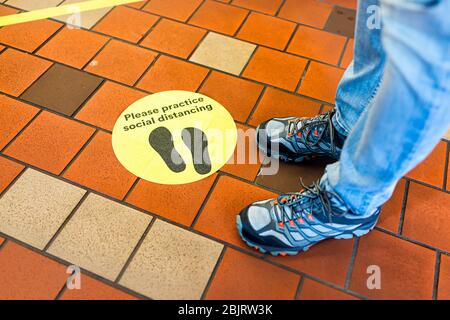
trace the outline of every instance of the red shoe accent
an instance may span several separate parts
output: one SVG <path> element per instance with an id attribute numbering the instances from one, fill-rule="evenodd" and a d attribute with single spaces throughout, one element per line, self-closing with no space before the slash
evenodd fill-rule
<path id="1" fill-rule="evenodd" d="M 298 132 L 297 135 L 298 137 L 302 137 L 302 133 L 300 132 Z"/>
<path id="2" fill-rule="evenodd" d="M 316 130 L 318 129 L 314 130 L 314 135 L 317 136 L 318 136 L 318 130 Z"/>
<path id="3" fill-rule="evenodd" d="M 312 214 L 308 214 L 308 219 L 312 221 L 314 220 L 314 218 Z"/>
<path id="4" fill-rule="evenodd" d="M 283 252 L 281 253 L 279 253 L 279 255 L 284 257 L 285 256 L 288 254 Z"/>
<path id="5" fill-rule="evenodd" d="M 298 219 L 299 223 L 304 224 L 304 219 L 302 218 L 300 218 Z"/>
<path id="6" fill-rule="evenodd" d="M 290 226 L 295 227 L 295 224 L 293 220 L 290 220 L 289 222 Z"/>
<path id="7" fill-rule="evenodd" d="M 281 227 L 283 230 L 284 226 L 284 222 L 279 222 L 280 229 Z"/>

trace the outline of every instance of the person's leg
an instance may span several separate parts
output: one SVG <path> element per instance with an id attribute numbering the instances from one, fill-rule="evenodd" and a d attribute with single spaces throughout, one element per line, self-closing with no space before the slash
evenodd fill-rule
<path id="1" fill-rule="evenodd" d="M 384 76 L 380 88 L 373 101 L 357 122 L 347 138 L 339 161 L 328 166 L 321 184 L 328 190 L 338 193 L 355 214 L 370 214 L 389 199 L 398 180 L 427 156 L 447 130 L 450 122 L 450 21 L 448 17 L 450 0 L 382 0 L 383 44 L 387 57 Z"/>

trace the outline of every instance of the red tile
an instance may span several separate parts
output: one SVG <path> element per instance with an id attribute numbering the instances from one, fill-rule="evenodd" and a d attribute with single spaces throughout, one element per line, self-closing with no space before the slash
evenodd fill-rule
<path id="1" fill-rule="evenodd" d="M 244 20 L 248 13 L 248 10 L 243 9 L 220 3 L 213 1 L 205 1 L 189 22 L 194 25 L 229 35 L 233 35 L 238 29 Z"/>
<path id="2" fill-rule="evenodd" d="M 294 53 L 299 55 L 331 64 L 337 65 L 339 61 L 346 42 L 346 37 L 323 31 L 307 27 L 301 26 L 296 33 L 291 42 L 288 49 L 288 52 Z"/>
<path id="3" fill-rule="evenodd" d="M 239 78 L 214 71 L 208 78 L 201 89 L 200 92 L 216 100 L 224 106 L 228 110 L 235 120 L 245 122 L 250 114 L 263 89 L 263 86 Z"/>
<path id="4" fill-rule="evenodd" d="M 334 104 L 335 96 L 338 85 L 343 75 L 344 70 L 323 64 L 315 62 L 311 62 L 309 67 L 303 80 L 298 93 L 320 100 L 325 101 L 329 103 Z"/>
<path id="5" fill-rule="evenodd" d="M 178 90 L 195 91 L 198 89 L 208 73 L 208 69 L 203 67 L 174 58 L 166 56 L 160 56 L 155 63 L 139 82 L 137 85 L 138 88 L 154 93 L 169 90 Z"/>
<path id="6" fill-rule="evenodd" d="M 443 254 L 441 254 L 440 270 L 439 274 L 438 291 L 437 298 L 440 300 L 450 300 L 450 256 Z"/>
<path id="7" fill-rule="evenodd" d="M 23 128 L 34 116 L 38 113 L 39 109 L 27 104 L 18 101 L 1 94 L 0 95 L 0 150 L 4 148 Z"/>
<path id="8" fill-rule="evenodd" d="M 65 173 L 63 177 L 93 189 L 97 191 L 118 199 L 122 199 L 131 187 L 136 179 L 136 177 L 130 173 L 120 164 L 113 151 L 111 139 L 111 135 L 105 132 L 99 131 L 94 138 L 78 157 Z"/>
<path id="9" fill-rule="evenodd" d="M 221 176 L 214 189 L 194 228 L 199 231 L 233 244 L 250 250 L 239 236 L 236 227 L 236 217 L 243 208 L 253 202 L 265 199 L 273 198 L 278 195 L 255 186 L 227 176 Z"/>
<path id="10" fill-rule="evenodd" d="M 217 175 L 215 174 L 201 180 L 190 184 L 172 185 L 167 185 L 152 183 L 144 180 L 140 180 L 127 199 L 127 202 L 150 212 L 167 218 L 178 223 L 190 226 L 197 214 Z M 177 201 L 171 201 L 169 207 L 166 201 L 160 201 L 169 195 L 174 195 Z"/>
<path id="11" fill-rule="evenodd" d="M 4 152 L 7 155 L 37 167 L 55 174 L 59 174 L 67 165 L 87 141 L 94 132 L 94 129 L 69 119 L 44 111 L 38 116 Z"/>
<path id="12" fill-rule="evenodd" d="M 202 0 L 150 0 L 143 10 L 184 22 L 190 17 L 202 2 Z"/>
<path id="13" fill-rule="evenodd" d="M 325 25 L 329 17 L 332 10 L 332 5 L 323 2 L 318 0 L 304 0 L 300 1 L 296 0 L 286 0 L 283 6 L 278 15 L 279 17 L 294 21 L 317 28 L 322 29 Z"/>
<path id="14" fill-rule="evenodd" d="M 242 75 L 245 77 L 291 91 L 295 90 L 306 66 L 307 60 L 303 59 L 299 57 L 262 47 L 259 47 Z"/>
<path id="15" fill-rule="evenodd" d="M 347 68 L 350 64 L 352 61 L 354 53 L 354 39 L 349 39 L 341 61 L 340 67 L 343 68 Z"/>
<path id="16" fill-rule="evenodd" d="M 400 221 L 400 217 L 402 209 L 405 192 L 405 187 L 406 181 L 403 179 L 398 182 L 398 183 L 391 198 L 390 198 L 388 202 L 383 205 L 378 223 L 378 227 L 388 230 L 397 234 Z"/>
<path id="17" fill-rule="evenodd" d="M 100 21 L 94 28 L 94 30 L 114 37 L 137 43 L 154 24 L 158 21 L 159 17 L 148 13 L 122 6 L 118 6 L 112 10 L 103 18 Z"/>
<path id="18" fill-rule="evenodd" d="M 273 15 L 277 12 L 279 8 L 283 1 L 284 0 L 233 0 L 232 4 L 238 6 L 246 8 L 251 10 L 258 11 L 268 14 Z"/>
<path id="19" fill-rule="evenodd" d="M 375 230 L 365 237 L 361 238 L 359 245 L 350 283 L 350 290 L 354 291 L 373 299 L 432 299 L 432 294 L 435 264 L 435 252 L 422 247 Z M 367 283 L 373 283 L 369 277 L 374 276 L 374 271 L 371 270 L 371 266 L 379 267 L 380 273 L 380 289 L 369 289 Z"/>
<path id="20" fill-rule="evenodd" d="M 168 53 L 183 58 L 188 58 L 189 56 L 194 50 L 200 41 L 206 33 L 206 30 L 173 21 L 166 19 L 162 19 L 141 43 L 141 45 L 158 51 Z"/>
<path id="21" fill-rule="evenodd" d="M 285 300 L 294 298 L 300 277 L 300 276 L 270 264 L 259 259 L 242 253 L 233 249 L 228 248 L 215 275 L 205 299 L 230 300 Z"/>
<path id="22" fill-rule="evenodd" d="M 450 252 L 450 234 L 448 231 L 450 228 L 450 194 L 411 182 L 409 190 L 402 234 L 407 237 Z"/>
<path id="23" fill-rule="evenodd" d="M 51 300 L 55 298 L 64 285 L 68 276 L 65 266 L 50 259 L 23 247 L 11 241 L 10 240 L 0 252 L 0 300 L 33 300 L 37 299 L 41 300 Z"/>
<path id="24" fill-rule="evenodd" d="M 113 39 L 89 64 L 85 69 L 87 71 L 129 85 L 133 85 L 145 71 L 155 58 L 157 54 L 151 51 L 125 43 Z"/>
<path id="25" fill-rule="evenodd" d="M 437 145 L 428 157 L 424 160 L 412 170 L 407 174 L 407 177 L 416 180 L 438 187 L 442 188 L 444 180 L 445 164 L 447 153 L 447 142 L 441 141 Z"/>
<path id="26" fill-rule="evenodd" d="M 116 121 L 122 112 L 133 103 L 147 95 L 147 94 L 113 82 L 107 81 L 104 84 L 86 104 L 79 112 L 76 116 L 76 118 L 107 130 L 112 131 Z"/>
<path id="27" fill-rule="evenodd" d="M 295 29 L 296 25 L 295 23 L 290 22 L 280 19 L 257 13 L 251 13 L 249 17 L 239 32 L 237 37 L 244 40 L 281 50 L 283 51 Z"/>
<path id="28" fill-rule="evenodd" d="M 2 173 L 0 176 L 0 193 L 4 191 L 9 185 L 20 173 L 24 168 L 24 166 L 3 157 L 0 157 L 0 172 Z"/>
<path id="29" fill-rule="evenodd" d="M 11 49 L 7 49 L 0 54 L 0 91 L 14 96 L 18 96 L 24 92 L 34 81 L 50 67 L 52 63 L 34 56 L 18 51 Z"/>
<path id="30" fill-rule="evenodd" d="M 302 286 L 300 293 L 299 300 L 355 300 L 358 299 L 351 295 L 334 288 L 330 287 L 309 279 L 305 279 Z"/>

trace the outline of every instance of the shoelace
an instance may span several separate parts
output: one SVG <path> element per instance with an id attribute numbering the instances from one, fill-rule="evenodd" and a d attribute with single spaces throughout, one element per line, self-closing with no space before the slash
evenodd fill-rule
<path id="1" fill-rule="evenodd" d="M 314 118 L 309 118 L 303 119 L 299 118 L 289 123 L 288 132 L 288 137 L 296 136 L 299 138 L 303 137 L 302 131 L 306 133 L 304 137 L 304 146 L 311 152 L 315 152 L 314 148 L 316 147 L 320 148 L 319 142 L 323 139 L 328 128 L 330 133 L 330 142 L 332 155 L 336 158 L 336 150 L 334 132 L 332 124 L 332 116 L 334 112 L 333 110 L 326 113 L 320 115 Z M 318 130 L 313 128 L 320 126 L 322 125 L 326 125 L 320 134 L 319 134 Z M 316 141 L 310 141 L 311 134 L 317 137 Z M 311 127 L 310 131 L 307 129 Z"/>
<path id="2" fill-rule="evenodd" d="M 322 189 L 317 181 L 310 187 L 304 185 L 302 178 L 301 183 L 303 190 L 299 192 L 282 196 L 276 199 L 273 205 L 278 205 L 282 207 L 281 212 L 281 217 L 277 217 L 279 226 L 283 228 L 286 221 L 293 226 L 295 225 L 294 220 L 298 220 L 302 225 L 305 219 L 314 220 L 313 211 L 315 202 L 313 200 L 319 200 L 321 209 L 323 214 L 328 216 L 330 224 L 332 221 L 332 217 L 335 216 L 337 217 L 342 216 L 349 210 L 345 207 L 346 210 L 342 213 L 338 213 L 334 211 L 330 200 L 331 197 L 335 197 L 343 204 L 345 203 L 338 194 Z M 284 209 L 283 206 L 288 206 L 292 207 L 292 215 L 290 218 Z M 309 201 L 309 211 L 304 208 L 304 203 L 300 203 L 306 199 L 307 197 Z M 300 204 L 294 209 L 294 208 L 295 204 Z"/>

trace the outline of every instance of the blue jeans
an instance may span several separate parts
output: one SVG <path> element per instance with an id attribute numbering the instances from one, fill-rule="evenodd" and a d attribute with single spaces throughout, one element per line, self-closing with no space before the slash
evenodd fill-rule
<path id="1" fill-rule="evenodd" d="M 345 73 L 338 88 L 336 96 L 336 115 L 333 120 L 337 130 L 347 136 L 339 161 L 328 166 L 321 182 L 325 189 L 338 193 L 353 212 L 359 215 L 370 215 L 390 198 L 399 179 L 423 160 L 433 149 L 449 128 L 450 119 L 450 0 L 360 0 L 356 27 L 354 60 Z M 376 22 L 373 15 L 377 8 L 381 8 L 381 29 L 376 27 Z"/>

